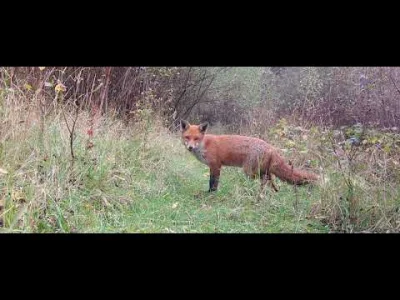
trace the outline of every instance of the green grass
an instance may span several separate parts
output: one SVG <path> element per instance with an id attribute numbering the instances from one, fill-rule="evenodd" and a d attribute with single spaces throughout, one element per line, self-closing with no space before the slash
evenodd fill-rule
<path id="1" fill-rule="evenodd" d="M 162 129 L 155 127 L 144 133 L 117 125 L 106 124 L 103 131 L 94 137 L 94 147 L 86 151 L 84 130 L 79 131 L 75 143 L 76 160 L 71 164 L 68 146 L 68 136 L 61 118 L 49 122 L 46 127 L 43 145 L 39 145 L 39 128 L 30 129 L 28 135 L 4 143 L 2 154 L 3 167 L 9 172 L 1 177 L 2 196 L 5 200 L 4 231 L 9 232 L 138 232 L 143 233 L 160 232 L 193 233 L 320 232 L 329 231 L 316 220 L 308 218 L 309 207 L 318 197 L 318 190 L 310 193 L 307 188 L 297 188 L 298 204 L 296 209 L 294 188 L 282 183 L 280 193 L 274 193 L 267 190 L 265 200 L 256 200 L 259 182 L 247 179 L 239 168 L 223 168 L 219 192 L 208 194 L 208 168 L 189 154 L 181 144 L 178 136 L 174 136 Z"/>
<path id="2" fill-rule="evenodd" d="M 393 182 L 387 182 L 384 189 L 373 182 L 368 182 L 359 172 L 352 175 L 353 189 L 350 194 L 343 178 L 344 170 L 338 170 L 333 159 L 324 152 L 325 174 L 330 180 L 324 185 L 312 187 L 293 187 L 276 179 L 281 191 L 275 193 L 267 188 L 263 199 L 257 199 L 260 186 L 259 180 L 249 180 L 239 168 L 223 167 L 218 192 L 208 193 L 209 170 L 185 150 L 177 135 L 173 135 L 159 125 L 147 122 L 139 123 L 127 127 L 117 121 L 105 118 L 98 121 L 93 141 L 94 147 L 86 150 L 86 131 L 87 117 L 83 113 L 78 122 L 74 147 L 76 158 L 72 164 L 69 149 L 69 135 L 61 116 L 47 120 L 42 140 L 39 126 L 21 128 L 1 144 L 1 166 L 9 173 L 0 175 L 1 200 L 4 204 L 3 217 L 4 223 L 3 232 L 91 232 L 110 233 L 114 232 L 153 233 L 305 233 L 341 231 L 350 232 L 367 230 L 376 231 L 398 228 L 400 188 Z M 309 150 L 314 146 L 307 141 Z"/>

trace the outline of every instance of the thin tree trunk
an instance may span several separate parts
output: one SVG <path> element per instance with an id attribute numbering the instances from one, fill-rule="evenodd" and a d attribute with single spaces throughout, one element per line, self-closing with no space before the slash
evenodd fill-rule
<path id="1" fill-rule="evenodd" d="M 100 100 L 100 111 L 103 112 L 103 108 L 104 106 L 104 111 L 105 113 L 107 109 L 108 93 L 109 86 L 111 71 L 112 71 L 112 67 L 106 67 L 105 70 L 105 84 L 103 88 L 102 93 Z"/>

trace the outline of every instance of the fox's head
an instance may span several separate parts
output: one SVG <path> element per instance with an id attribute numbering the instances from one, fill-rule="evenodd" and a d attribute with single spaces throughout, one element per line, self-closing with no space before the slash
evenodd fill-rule
<path id="1" fill-rule="evenodd" d="M 192 125 L 188 122 L 184 120 L 181 120 L 180 124 L 182 136 L 182 140 L 186 148 L 190 151 L 194 151 L 198 150 L 204 137 L 206 130 L 208 126 L 208 122 L 201 123 L 200 125 Z"/>

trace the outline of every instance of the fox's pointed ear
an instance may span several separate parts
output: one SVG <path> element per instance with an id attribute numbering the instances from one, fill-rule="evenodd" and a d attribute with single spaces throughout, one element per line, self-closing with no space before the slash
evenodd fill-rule
<path id="1" fill-rule="evenodd" d="M 209 124 L 208 122 L 204 122 L 200 124 L 199 127 L 200 132 L 205 133 L 205 131 L 206 131 Z"/>
<path id="2" fill-rule="evenodd" d="M 181 131 L 185 131 L 190 125 L 189 122 L 186 121 L 186 120 L 182 120 L 181 119 L 180 124 Z"/>

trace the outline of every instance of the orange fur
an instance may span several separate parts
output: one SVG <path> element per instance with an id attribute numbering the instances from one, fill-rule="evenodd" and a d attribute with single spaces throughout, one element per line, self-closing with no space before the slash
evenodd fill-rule
<path id="1" fill-rule="evenodd" d="M 222 166 L 229 166 L 242 167 L 245 173 L 252 178 L 260 177 L 262 184 L 262 188 L 267 183 L 271 185 L 274 190 L 278 190 L 273 181 L 274 175 L 282 180 L 295 185 L 300 185 L 310 183 L 319 179 L 318 175 L 295 168 L 286 163 L 276 148 L 262 140 L 257 138 L 237 135 L 219 135 L 205 134 L 208 123 L 203 123 L 199 125 L 192 125 L 182 119 L 181 126 L 182 140 L 187 149 L 193 153 L 200 161 L 209 166 L 210 170 L 210 183 L 209 191 L 213 191 L 217 190 L 220 173 Z"/>

